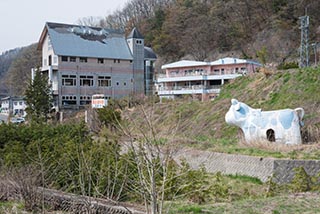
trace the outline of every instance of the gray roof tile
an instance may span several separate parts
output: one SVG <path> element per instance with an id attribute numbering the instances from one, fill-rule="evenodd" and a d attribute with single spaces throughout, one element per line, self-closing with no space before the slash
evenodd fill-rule
<path id="1" fill-rule="evenodd" d="M 118 32 L 101 28 L 83 26 L 73 25 L 54 23 L 47 23 L 46 25 L 48 32 L 55 54 L 58 55 L 76 56 L 83 57 L 104 58 L 117 59 L 123 59 L 132 60 L 132 55 L 127 43 L 125 37 Z"/>

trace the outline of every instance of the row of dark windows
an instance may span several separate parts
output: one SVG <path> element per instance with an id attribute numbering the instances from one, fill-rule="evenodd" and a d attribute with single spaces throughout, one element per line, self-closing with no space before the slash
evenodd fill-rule
<path id="1" fill-rule="evenodd" d="M 76 86 L 77 84 L 77 82 L 76 75 L 62 75 L 62 85 L 65 86 Z M 94 77 L 91 75 L 80 75 L 80 86 L 93 86 L 94 84 Z M 100 87 L 111 87 L 111 77 L 109 76 L 98 76 L 97 82 L 97 86 Z"/>
<path id="2" fill-rule="evenodd" d="M 61 97 L 62 99 L 62 104 L 65 106 L 72 105 L 76 105 L 77 103 L 77 97 L 73 95 L 65 95 Z M 91 96 L 83 95 L 81 95 L 80 98 L 80 105 L 87 105 L 91 104 L 91 100 L 92 100 Z M 105 96 L 106 99 L 110 99 L 111 97 L 109 96 Z"/>
<path id="3" fill-rule="evenodd" d="M 61 56 L 61 61 L 66 62 L 75 62 L 77 61 L 77 57 L 69 56 Z M 88 58 L 86 57 L 79 57 L 79 62 L 83 63 L 87 63 L 88 62 Z M 97 61 L 98 64 L 104 64 L 104 59 L 102 58 L 98 58 Z M 119 63 L 122 61 L 119 59 L 114 59 L 114 63 Z M 130 60 L 130 63 L 132 63 L 132 60 Z"/>

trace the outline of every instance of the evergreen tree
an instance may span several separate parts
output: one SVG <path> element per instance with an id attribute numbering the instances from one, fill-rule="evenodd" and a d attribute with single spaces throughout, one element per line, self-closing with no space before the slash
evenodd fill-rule
<path id="1" fill-rule="evenodd" d="M 43 122 L 47 121 L 49 112 L 50 112 L 52 105 L 53 97 L 52 99 L 51 91 L 51 87 L 49 83 L 48 85 L 48 78 L 40 72 L 36 72 L 36 74 L 33 80 L 29 84 L 27 89 L 25 93 L 27 106 L 26 111 L 28 115 L 28 116 L 32 121 L 39 122 Z"/>

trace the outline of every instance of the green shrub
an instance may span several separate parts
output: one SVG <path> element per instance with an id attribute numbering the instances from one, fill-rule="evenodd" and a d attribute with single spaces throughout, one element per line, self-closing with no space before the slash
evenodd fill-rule
<path id="1" fill-rule="evenodd" d="M 202 208 L 194 205 L 195 206 L 189 206 L 181 208 L 178 209 L 178 212 L 181 213 L 190 213 L 194 214 L 203 213 L 202 210 Z"/>
<path id="2" fill-rule="evenodd" d="M 233 179 L 237 179 L 240 180 L 244 182 L 248 182 L 261 185 L 262 184 L 264 183 L 259 179 L 259 178 L 247 176 L 248 175 L 241 175 L 238 174 L 234 175 L 228 175 L 226 176 Z"/>
<path id="3" fill-rule="evenodd" d="M 267 189 L 265 195 L 267 197 L 272 197 L 276 195 L 278 189 L 278 185 L 273 181 L 273 177 L 275 176 L 270 176 L 267 181 L 266 183 L 267 185 Z"/>
<path id="4" fill-rule="evenodd" d="M 299 68 L 299 66 L 297 62 L 284 62 L 280 64 L 277 66 L 277 69 L 281 70 L 285 70 Z"/>
<path id="5" fill-rule="evenodd" d="M 113 105 L 110 105 L 98 110 L 98 117 L 101 123 L 106 126 L 110 128 L 114 128 L 118 126 L 121 121 L 121 114 L 120 110 L 116 109 Z"/>
<path id="6" fill-rule="evenodd" d="M 305 170 L 302 166 L 294 169 L 295 173 L 295 175 L 290 184 L 291 190 L 296 193 L 297 192 L 305 192 L 310 190 L 311 188 L 311 178 L 306 172 Z"/>
<path id="7" fill-rule="evenodd" d="M 212 184 L 210 187 L 210 193 L 214 200 L 214 201 L 219 202 L 223 201 L 229 197 L 229 193 L 230 187 L 222 175 L 221 172 L 217 172 L 214 176 L 214 179 Z"/>

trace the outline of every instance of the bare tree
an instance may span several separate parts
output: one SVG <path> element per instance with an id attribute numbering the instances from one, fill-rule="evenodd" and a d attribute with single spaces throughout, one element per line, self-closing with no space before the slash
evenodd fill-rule
<path id="1" fill-rule="evenodd" d="M 176 150 L 175 148 L 158 134 L 156 123 L 154 119 L 153 110 L 147 112 L 143 106 L 137 107 L 143 116 L 143 122 L 138 123 L 136 121 L 129 118 L 131 125 L 120 125 L 120 129 L 127 138 L 126 146 L 131 156 L 131 161 L 136 166 L 137 174 L 136 185 L 131 186 L 131 190 L 140 195 L 144 201 L 147 213 L 156 214 L 160 214 L 164 213 L 164 201 L 165 201 L 168 184 L 172 178 L 170 175 L 170 164 L 172 164 L 173 156 Z M 170 132 L 174 135 L 176 128 L 171 127 Z"/>

